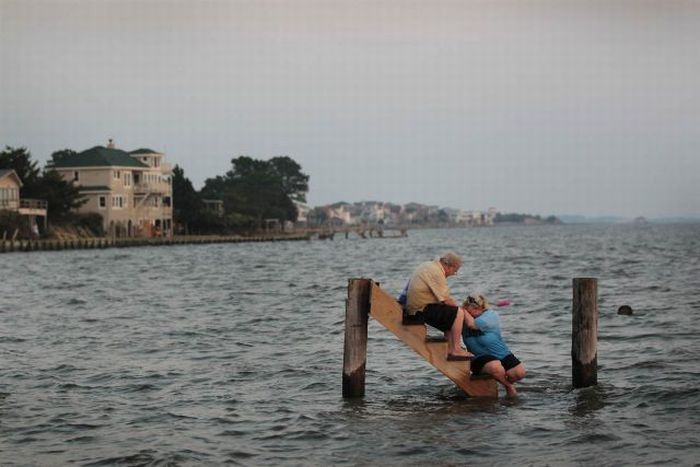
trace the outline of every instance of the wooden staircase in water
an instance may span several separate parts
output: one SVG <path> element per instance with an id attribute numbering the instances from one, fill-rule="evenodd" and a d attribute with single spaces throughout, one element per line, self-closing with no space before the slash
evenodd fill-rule
<path id="1" fill-rule="evenodd" d="M 468 395 L 474 397 L 498 397 L 498 391 L 496 381 L 489 376 L 472 377 L 470 373 L 470 361 L 446 361 L 448 343 L 443 340 L 431 340 L 427 335 L 426 325 L 420 324 L 402 325 L 403 315 L 402 308 L 393 297 L 380 288 L 378 284 L 372 281 L 370 293 L 370 315 L 378 322 L 390 331 L 438 370 L 450 379 Z"/>

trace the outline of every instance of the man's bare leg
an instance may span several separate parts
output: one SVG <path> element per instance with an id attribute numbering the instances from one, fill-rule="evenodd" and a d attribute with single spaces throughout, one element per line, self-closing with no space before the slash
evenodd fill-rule
<path id="1" fill-rule="evenodd" d="M 462 339 L 462 330 L 464 323 L 464 311 L 460 306 L 458 309 L 457 315 L 450 330 L 445 332 L 445 336 L 448 341 L 448 355 L 463 356 L 473 356 L 473 354 L 462 349 L 461 343 Z"/>

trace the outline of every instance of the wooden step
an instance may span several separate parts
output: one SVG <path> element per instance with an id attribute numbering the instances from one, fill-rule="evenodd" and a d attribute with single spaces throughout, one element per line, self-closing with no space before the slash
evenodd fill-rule
<path id="1" fill-rule="evenodd" d="M 426 336 L 425 342 L 428 344 L 433 343 L 433 344 L 438 343 L 447 343 L 447 339 L 443 336 Z"/>
<path id="2" fill-rule="evenodd" d="M 469 396 L 498 397 L 498 391 L 496 381 L 491 378 L 471 378 L 470 371 L 470 361 L 447 361 L 447 342 L 427 342 L 427 330 L 425 325 L 402 325 L 402 308 L 395 299 L 380 288 L 378 284 L 373 282 L 370 297 L 370 314 L 374 319 L 385 327 L 437 369 L 450 379 Z"/>

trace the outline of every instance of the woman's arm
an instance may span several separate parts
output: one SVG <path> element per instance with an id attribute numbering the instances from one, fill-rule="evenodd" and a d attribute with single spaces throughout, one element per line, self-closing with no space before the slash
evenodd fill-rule
<path id="1" fill-rule="evenodd" d="M 464 312 L 465 318 L 465 324 L 468 328 L 472 329 L 477 330 L 479 329 L 476 324 L 474 318 L 469 314 L 465 308 L 461 308 Z"/>

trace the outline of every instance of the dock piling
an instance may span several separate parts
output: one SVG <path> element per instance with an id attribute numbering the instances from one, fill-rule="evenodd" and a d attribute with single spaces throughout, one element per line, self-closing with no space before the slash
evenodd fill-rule
<path id="1" fill-rule="evenodd" d="M 597 279 L 593 278 L 573 278 L 572 334 L 572 376 L 574 388 L 582 388 L 597 384 L 597 345 L 598 321 Z"/>
<path id="2" fill-rule="evenodd" d="M 346 304 L 343 376 L 343 397 L 347 398 L 364 396 L 365 390 L 365 373 L 367 350 L 368 326 L 368 320 L 370 305 L 371 279 L 350 279 L 348 285 L 348 298 Z"/>

